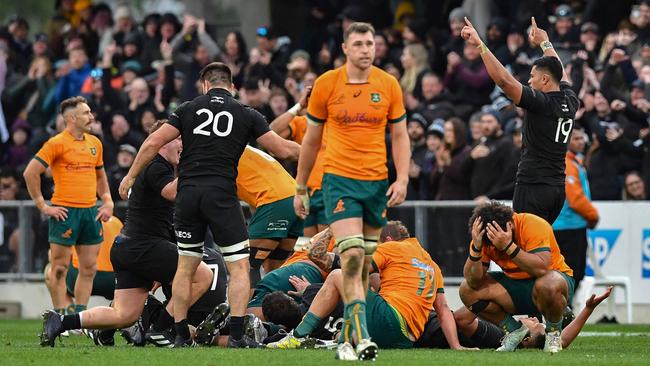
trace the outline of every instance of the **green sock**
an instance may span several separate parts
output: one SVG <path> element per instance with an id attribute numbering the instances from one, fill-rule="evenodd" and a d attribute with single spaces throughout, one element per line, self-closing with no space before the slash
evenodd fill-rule
<path id="1" fill-rule="evenodd" d="M 339 336 L 338 343 L 343 343 L 347 341 L 345 340 L 349 341 L 350 322 L 349 320 L 348 307 L 344 305 L 343 321 L 341 331 Z"/>
<path id="2" fill-rule="evenodd" d="M 295 337 L 301 338 L 310 335 L 312 331 L 316 328 L 321 321 L 321 319 L 317 316 L 311 312 L 307 312 L 303 318 L 301 322 L 295 329 L 293 333 Z"/>
<path id="3" fill-rule="evenodd" d="M 353 331 L 357 338 L 357 344 L 363 339 L 369 339 L 369 334 L 367 329 L 366 314 L 366 302 L 363 300 L 355 300 L 346 305 L 346 308 L 349 308 L 348 312 L 351 324 L 352 331 Z"/>
<path id="4" fill-rule="evenodd" d="M 74 303 L 69 305 L 64 309 L 64 314 L 67 315 L 71 315 L 76 313 L 75 308 L 76 305 Z"/>
<path id="5" fill-rule="evenodd" d="M 64 308 L 54 308 L 53 310 L 57 313 L 61 315 L 66 315 L 66 309 Z"/>
<path id="6" fill-rule="evenodd" d="M 270 335 L 278 333 L 281 328 L 282 330 L 282 327 L 276 324 L 269 322 L 264 322 L 263 324 L 267 329 Z"/>
<path id="7" fill-rule="evenodd" d="M 504 319 L 504 320 L 499 323 L 500 327 L 508 332 L 511 332 L 520 328 L 522 324 L 522 323 L 514 319 L 511 315 L 507 314 L 506 315 Z"/>
<path id="8" fill-rule="evenodd" d="M 79 313 L 87 309 L 87 305 L 75 304 L 74 307 L 74 311 L 75 313 Z"/>
<path id="9" fill-rule="evenodd" d="M 545 321 L 546 330 L 547 334 L 549 332 L 559 331 L 560 333 L 562 329 L 562 320 L 561 320 L 558 322 L 552 322 L 548 320 Z"/>

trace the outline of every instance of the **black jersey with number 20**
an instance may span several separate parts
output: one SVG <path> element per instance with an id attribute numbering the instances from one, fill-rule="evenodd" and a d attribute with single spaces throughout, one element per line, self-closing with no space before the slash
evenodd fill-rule
<path id="1" fill-rule="evenodd" d="M 169 123 L 180 131 L 183 145 L 179 168 L 179 188 L 189 185 L 198 186 L 209 186 L 222 185 L 224 180 L 234 186 L 237 173 L 238 162 L 245 147 L 251 138 L 255 139 L 270 131 L 268 124 L 265 119 L 260 113 L 236 100 L 227 90 L 219 88 L 213 88 L 206 94 L 180 105 L 169 117 Z"/>
<path id="2" fill-rule="evenodd" d="M 517 184 L 543 184 L 563 186 L 565 179 L 565 156 L 574 122 L 575 114 L 579 106 L 579 101 L 576 95 L 567 82 L 560 82 L 560 91 L 545 93 L 534 90 L 527 86 L 523 86 L 522 94 L 519 106 L 525 109 L 525 114 L 523 124 L 523 146 L 517 174 Z"/>

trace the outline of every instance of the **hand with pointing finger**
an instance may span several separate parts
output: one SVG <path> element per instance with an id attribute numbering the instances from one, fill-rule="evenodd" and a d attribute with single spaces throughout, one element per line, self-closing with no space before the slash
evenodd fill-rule
<path id="1" fill-rule="evenodd" d="M 535 48 L 539 47 L 542 42 L 549 40 L 548 34 L 544 29 L 538 28 L 534 17 L 531 17 L 531 21 L 532 25 L 531 30 L 529 34 L 529 42 L 532 47 Z"/>
<path id="2" fill-rule="evenodd" d="M 461 33 L 461 37 L 469 44 L 473 46 L 478 47 L 482 42 L 476 30 L 472 24 L 466 16 L 464 19 L 466 25 L 462 28 Z"/>

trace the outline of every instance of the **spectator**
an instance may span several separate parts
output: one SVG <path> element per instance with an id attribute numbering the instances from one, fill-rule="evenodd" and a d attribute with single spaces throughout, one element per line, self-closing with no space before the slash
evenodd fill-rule
<path id="1" fill-rule="evenodd" d="M 598 47 L 600 41 L 600 37 L 598 25 L 594 23 L 590 22 L 585 22 L 580 28 L 580 43 L 588 55 L 588 63 L 591 68 L 595 67 L 597 59 L 597 55 Z"/>
<path id="2" fill-rule="evenodd" d="M 232 73 L 233 82 L 238 90 L 243 85 L 244 79 L 244 71 L 248 63 L 248 52 L 245 40 L 240 31 L 231 31 L 226 36 L 224 46 L 224 52 L 222 55 L 222 60 L 230 69 Z"/>
<path id="3" fill-rule="evenodd" d="M 375 45 L 375 58 L 373 62 L 375 66 L 384 69 L 388 63 L 394 63 L 390 56 L 390 49 L 388 45 L 388 41 L 386 36 L 382 33 L 379 32 L 374 35 Z"/>
<path id="4" fill-rule="evenodd" d="M 475 201 L 482 202 L 495 199 L 500 200 L 511 199 L 514 193 L 514 185 L 517 167 L 513 160 L 513 145 L 510 139 L 503 134 L 499 112 L 489 109 L 480 116 L 480 123 L 482 130 L 482 136 L 472 149 L 462 169 L 470 174 L 470 195 Z"/>
<path id="5" fill-rule="evenodd" d="M 269 105 L 273 114 L 273 120 L 279 116 L 284 113 L 288 110 L 289 102 L 288 97 L 286 93 L 283 89 L 277 88 L 272 88 L 270 96 Z"/>
<path id="6" fill-rule="evenodd" d="M 81 88 L 85 80 L 90 75 L 91 67 L 88 62 L 88 58 L 84 49 L 80 47 L 74 48 L 69 51 L 68 62 L 64 64 L 57 70 L 56 74 L 59 79 L 55 87 L 54 95 L 56 104 L 58 104 L 67 98 L 79 95 L 81 91 Z"/>
<path id="7" fill-rule="evenodd" d="M 451 118 L 444 123 L 444 134 L 443 143 L 436 152 L 436 165 L 432 175 L 432 190 L 435 194 L 435 200 L 471 200 L 469 182 L 469 176 L 466 171 L 462 170 L 463 163 L 467 158 L 471 150 L 466 143 L 466 130 L 464 122 L 458 118 Z"/>
<path id="8" fill-rule="evenodd" d="M 287 71 L 286 67 L 289 62 L 290 54 L 290 39 L 287 37 L 280 37 L 269 27 L 260 27 L 257 31 L 257 44 L 261 55 L 260 62 L 263 66 L 269 68 L 270 78 L 272 83 L 277 86 L 283 86 L 286 77 Z"/>
<path id="9" fill-rule="evenodd" d="M 186 77 L 185 87 L 180 99 L 187 100 L 192 99 L 198 95 L 198 90 L 196 84 L 201 69 L 220 55 L 221 51 L 216 43 L 208 33 L 207 34 L 205 19 L 196 18 L 186 13 L 184 20 L 182 30 L 169 42 L 172 48 L 178 68 Z"/>
<path id="10" fill-rule="evenodd" d="M 119 145 L 119 149 L 117 155 L 116 163 L 108 169 L 107 173 L 111 194 L 115 202 L 116 201 L 122 200 L 118 192 L 119 184 L 128 172 L 137 154 L 137 150 L 134 146 L 127 144 Z"/>
<path id="11" fill-rule="evenodd" d="M 420 98 L 415 100 L 414 104 L 407 107 L 425 115 L 427 120 L 446 119 L 451 118 L 456 113 L 454 112 L 453 97 L 445 88 L 439 76 L 431 72 L 426 72 L 421 79 L 421 89 Z"/>
<path id="12" fill-rule="evenodd" d="M 447 56 L 448 54 L 453 52 L 458 55 L 462 54 L 465 46 L 465 42 L 460 35 L 462 29 L 465 25 L 464 18 L 468 16 L 467 12 L 466 12 L 461 8 L 455 8 L 450 12 L 448 20 L 450 33 L 446 43 L 443 45 L 442 50 L 443 55 Z"/>
<path id="13" fill-rule="evenodd" d="M 498 60 L 504 65 L 508 63 L 509 59 L 509 51 L 506 40 L 508 35 L 509 27 L 507 20 L 501 17 L 494 17 L 487 26 L 486 35 L 486 44 Z"/>
<path id="14" fill-rule="evenodd" d="M 248 79 L 244 84 L 240 92 L 240 98 L 243 103 L 252 107 L 262 114 L 268 121 L 272 121 L 275 118 L 272 110 L 268 103 L 271 93 L 269 89 L 270 80 L 263 81 L 261 80 Z"/>
<path id="15" fill-rule="evenodd" d="M 125 144 L 138 147 L 140 146 L 142 141 L 140 136 L 134 133 L 131 128 L 124 115 L 119 113 L 113 115 L 109 133 L 105 134 L 104 139 L 102 142 L 104 147 L 104 165 L 109 167 L 114 165 L 116 163 L 117 155 L 120 146 Z"/>
<path id="16" fill-rule="evenodd" d="M 426 48 L 422 45 L 417 43 L 408 45 L 404 49 L 401 58 L 401 62 L 404 69 L 404 72 L 400 81 L 400 85 L 402 88 L 407 107 L 411 110 L 417 107 L 418 100 L 422 98 L 422 78 L 428 70 L 427 53 Z"/>
<path id="17" fill-rule="evenodd" d="M 162 42 L 162 38 L 160 34 L 160 27 L 161 15 L 157 13 L 151 13 L 146 16 L 142 22 L 143 31 L 141 35 L 141 45 L 140 60 L 145 67 L 149 68 L 153 61 L 163 59 L 160 50 L 160 43 Z"/>
<path id="18" fill-rule="evenodd" d="M 565 4 L 557 6 L 555 13 L 556 20 L 553 26 L 549 31 L 549 39 L 558 50 L 561 58 L 565 63 L 570 60 L 571 51 L 579 44 L 579 35 L 578 30 L 575 25 L 573 19 L 575 15 L 570 6 Z"/>
<path id="19" fill-rule="evenodd" d="M 288 73 L 284 83 L 284 87 L 288 92 L 291 97 L 292 102 L 300 99 L 300 96 L 305 86 L 305 76 L 311 71 L 310 66 L 310 56 L 305 50 L 295 50 L 290 57 L 290 62 L 287 66 Z"/>
<path id="20" fill-rule="evenodd" d="M 442 144 L 442 141 L 444 133 L 444 119 L 437 119 L 430 124 L 426 131 L 426 149 L 420 170 L 419 196 L 421 200 L 431 200 L 435 198 L 431 181 L 431 177 L 436 164 L 436 152 Z"/>
<path id="21" fill-rule="evenodd" d="M 127 2 L 122 4 L 118 5 L 114 13 L 115 25 L 113 29 L 113 39 L 116 43 L 118 47 L 123 47 L 128 36 L 137 32 L 135 22 L 133 18 L 132 12 Z"/>
<path id="22" fill-rule="evenodd" d="M 427 156 L 426 133 L 429 123 L 421 113 L 414 113 L 409 116 L 407 127 L 409 137 L 411 144 L 411 160 L 409 172 L 409 183 L 407 189 L 406 200 L 415 200 L 424 199 L 420 195 L 421 189 L 421 185 L 427 185 L 428 177 L 422 176 L 422 166 L 427 165 L 426 158 Z"/>
<path id="23" fill-rule="evenodd" d="M 552 226 L 560 249 L 568 265 L 573 269 L 573 277 L 577 288 L 584 276 L 586 263 L 587 239 L 587 228 L 594 229 L 599 221 L 599 215 L 597 210 L 592 204 L 587 174 L 583 164 L 583 154 L 585 147 L 585 131 L 579 127 L 575 127 L 572 132 L 566 157 L 566 177 L 565 184 L 566 198 L 562 209 L 558 217 Z"/>
<path id="24" fill-rule="evenodd" d="M 131 126 L 131 129 L 139 133 L 144 133 L 141 127 L 138 123 L 141 119 L 142 115 L 145 110 L 157 110 L 153 102 L 147 82 L 142 78 L 137 78 L 131 83 L 128 98 L 128 111 L 126 115 L 127 120 Z M 160 113 L 164 111 L 156 111 Z"/>
<path id="25" fill-rule="evenodd" d="M 8 26 L 8 30 L 11 35 L 11 39 L 9 45 L 11 51 L 14 58 L 13 66 L 13 71 L 23 75 L 26 74 L 32 57 L 32 43 L 28 41 L 29 25 L 25 18 L 18 16 L 14 16 L 9 21 Z"/>
<path id="26" fill-rule="evenodd" d="M 14 122 L 12 126 L 11 145 L 8 149 L 6 157 L 6 164 L 16 170 L 22 170 L 32 154 L 32 152 L 28 145 L 31 135 L 31 127 L 25 120 L 19 119 Z"/>
<path id="27" fill-rule="evenodd" d="M 444 84 L 453 94 L 457 100 L 456 109 L 457 113 L 461 118 L 466 119 L 470 116 L 473 111 L 490 102 L 489 96 L 494 87 L 494 84 L 489 75 L 485 66 L 480 57 L 480 51 L 474 46 L 466 43 L 462 59 L 455 51 L 448 54 L 448 58 L 447 71 L 444 78 Z"/>
<path id="28" fill-rule="evenodd" d="M 625 174 L 624 181 L 623 200 L 647 200 L 646 188 L 645 184 L 642 178 L 638 172 L 633 171 Z"/>
<path id="29" fill-rule="evenodd" d="M 19 231 L 18 212 L 14 209 L 6 209 L 0 208 L 0 223 L 2 226 L 2 233 L 0 236 L 0 273 L 7 272 L 12 272 L 17 269 L 19 246 Z M 18 182 L 18 176 L 15 170 L 5 165 L 0 171 L 0 201 L 11 201 L 23 198 L 18 195 L 20 186 Z"/>

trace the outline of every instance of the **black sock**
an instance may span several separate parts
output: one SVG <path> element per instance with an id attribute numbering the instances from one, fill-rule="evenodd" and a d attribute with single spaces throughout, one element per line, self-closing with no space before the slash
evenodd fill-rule
<path id="1" fill-rule="evenodd" d="M 228 317 L 224 326 L 220 329 L 219 333 L 224 336 L 229 335 L 230 335 L 231 324 L 230 323 L 230 317 Z"/>
<path id="2" fill-rule="evenodd" d="M 230 337 L 234 339 L 235 340 L 239 340 L 241 339 L 243 335 L 244 317 L 242 316 L 231 316 L 230 319 Z"/>
<path id="3" fill-rule="evenodd" d="M 172 316 L 170 315 L 166 309 L 163 309 L 156 320 L 153 325 L 153 330 L 157 332 L 160 332 L 165 330 L 169 328 L 174 324 L 174 320 Z"/>
<path id="4" fill-rule="evenodd" d="M 176 335 L 177 337 L 181 337 L 186 340 L 190 339 L 190 335 L 189 330 L 187 319 L 183 319 L 183 320 L 174 324 L 175 325 Z"/>
<path id="5" fill-rule="evenodd" d="M 72 315 L 67 315 L 63 316 L 62 321 L 62 325 L 64 330 L 68 330 L 79 329 L 81 328 L 81 319 L 79 315 L 80 314 L 70 314 Z"/>

